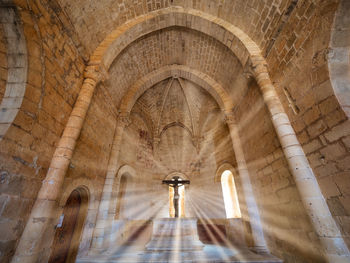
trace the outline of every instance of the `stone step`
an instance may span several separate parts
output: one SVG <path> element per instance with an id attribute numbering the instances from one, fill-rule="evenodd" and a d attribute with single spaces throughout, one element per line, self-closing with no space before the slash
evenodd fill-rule
<path id="1" fill-rule="evenodd" d="M 130 263 L 166 263 L 164 262 L 175 263 L 185 262 L 192 263 L 216 263 L 220 262 L 224 263 L 236 263 L 240 262 L 249 263 L 283 263 L 283 261 L 269 254 L 265 254 L 259 255 L 245 248 L 229 249 L 229 248 L 213 245 L 205 245 L 204 249 L 200 251 L 159 251 L 155 252 L 140 250 L 134 250 L 130 248 L 121 249 L 116 254 L 104 254 L 91 256 L 88 258 L 78 259 L 76 263 L 113 263 L 117 262 Z"/>
<path id="2" fill-rule="evenodd" d="M 149 242 L 146 246 L 146 250 L 149 251 L 179 251 L 177 250 L 185 251 L 189 251 L 202 250 L 204 246 L 204 245 L 201 241 L 191 239 L 193 240 L 181 240 L 183 241 L 175 240 L 160 240 L 162 241 L 157 240 L 153 240 Z"/>
<path id="3" fill-rule="evenodd" d="M 161 218 L 153 220 L 153 228 L 151 240 L 149 242 L 146 246 L 146 251 L 193 251 L 202 250 L 204 246 L 202 242 L 199 239 L 197 228 L 197 218 Z"/>

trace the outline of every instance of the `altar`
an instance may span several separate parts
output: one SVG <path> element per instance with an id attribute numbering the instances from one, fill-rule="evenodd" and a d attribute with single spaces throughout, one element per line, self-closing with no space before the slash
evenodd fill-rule
<path id="1" fill-rule="evenodd" d="M 153 229 L 152 236 L 150 242 L 146 246 L 146 251 L 195 251 L 203 249 L 204 245 L 199 239 L 197 228 L 197 218 L 161 218 L 159 219 L 153 219 Z"/>
<path id="2" fill-rule="evenodd" d="M 97 262 L 102 263 L 122 262 L 127 263 L 164 263 L 166 262 L 173 263 L 192 262 L 190 263 L 221 262 L 225 262 L 236 263 L 240 262 L 253 263 L 282 263 L 283 261 L 267 253 L 259 254 L 252 251 L 245 246 L 212 244 L 205 244 L 200 241 L 197 228 L 197 218 L 155 218 L 152 223 L 152 233 L 150 241 L 144 246 L 140 247 L 129 245 L 116 246 L 106 251 L 100 253 L 92 254 L 76 261 L 79 263 L 93 263 Z"/>

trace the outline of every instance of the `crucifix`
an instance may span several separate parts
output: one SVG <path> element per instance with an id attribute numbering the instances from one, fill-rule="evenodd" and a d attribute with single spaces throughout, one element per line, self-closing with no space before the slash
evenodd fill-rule
<path id="1" fill-rule="evenodd" d="M 188 180 L 183 180 L 178 176 L 174 176 L 172 180 L 163 180 L 162 183 L 168 185 L 174 189 L 174 197 L 173 201 L 175 212 L 175 218 L 178 218 L 179 216 L 179 203 L 178 205 L 180 194 L 179 196 L 178 189 L 179 187 L 185 184 L 190 184 L 190 181 Z"/>

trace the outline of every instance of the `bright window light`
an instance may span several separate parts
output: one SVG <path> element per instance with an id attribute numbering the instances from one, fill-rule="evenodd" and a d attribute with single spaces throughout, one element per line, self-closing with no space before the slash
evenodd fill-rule
<path id="1" fill-rule="evenodd" d="M 234 181 L 233 175 L 230 170 L 226 170 L 222 173 L 221 178 L 222 189 L 224 201 L 226 213 L 226 217 L 229 218 L 241 218 L 241 212 L 240 210 L 238 198 Z"/>

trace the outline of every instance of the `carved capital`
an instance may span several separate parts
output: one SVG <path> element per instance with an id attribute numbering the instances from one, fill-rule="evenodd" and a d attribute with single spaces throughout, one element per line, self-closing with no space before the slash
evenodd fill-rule
<path id="1" fill-rule="evenodd" d="M 250 58 L 249 58 L 244 67 L 243 71 L 243 75 L 248 79 L 254 77 L 254 71 L 252 62 Z"/>
<path id="2" fill-rule="evenodd" d="M 130 117 L 128 112 L 120 112 L 117 119 L 118 121 L 118 123 L 121 127 L 122 126 L 126 127 L 130 125 L 131 123 Z"/>
<path id="3" fill-rule="evenodd" d="M 87 78 L 94 80 L 97 84 L 100 81 L 105 81 L 108 77 L 108 73 L 106 69 L 103 65 L 89 65 L 85 68 L 84 72 L 84 76 L 85 80 Z"/>
<path id="4" fill-rule="evenodd" d="M 153 139 L 154 143 L 154 144 L 158 145 L 159 144 L 161 139 L 160 138 L 158 135 L 154 135 Z"/>
<path id="5" fill-rule="evenodd" d="M 224 112 L 224 120 L 227 124 L 232 125 L 236 124 L 237 123 L 235 119 L 234 113 L 232 112 Z"/>
<path id="6" fill-rule="evenodd" d="M 256 77 L 261 73 L 267 73 L 268 71 L 267 63 L 263 57 L 259 56 L 250 56 L 245 66 L 244 67 L 244 74 L 248 76 Z"/>
<path id="7" fill-rule="evenodd" d="M 159 150 L 160 141 L 160 137 L 156 135 L 154 135 L 153 140 L 153 153 L 155 158 L 156 158 L 160 157 L 158 156 Z"/>

